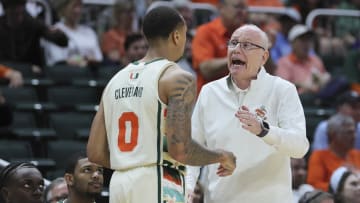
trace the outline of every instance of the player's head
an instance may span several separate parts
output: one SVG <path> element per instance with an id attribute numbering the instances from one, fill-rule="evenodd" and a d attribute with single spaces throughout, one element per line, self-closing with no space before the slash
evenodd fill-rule
<path id="1" fill-rule="evenodd" d="M 97 164 L 90 162 L 84 152 L 81 152 L 76 154 L 69 159 L 68 165 L 65 170 L 65 179 L 67 183 L 69 191 L 69 195 L 78 195 L 90 197 L 95 197 L 101 193 L 103 186 L 103 167 Z"/>
<path id="2" fill-rule="evenodd" d="M 186 35 L 187 29 L 186 24 L 182 16 L 174 9 L 170 7 L 163 6 L 159 6 L 152 9 L 147 13 L 144 19 L 142 31 L 149 44 L 149 49 L 158 46 L 168 47 L 168 48 L 171 53 L 169 59 L 174 61 L 179 59 L 183 54 L 186 41 Z"/>
<path id="3" fill-rule="evenodd" d="M 31 163 L 23 162 L 18 163 L 12 163 L 5 167 L 0 173 L 0 189 L 1 195 L 0 202 L 9 203 L 20 203 L 24 202 L 29 203 L 42 203 L 42 197 L 44 189 L 44 182 L 43 177 L 40 171 Z"/>

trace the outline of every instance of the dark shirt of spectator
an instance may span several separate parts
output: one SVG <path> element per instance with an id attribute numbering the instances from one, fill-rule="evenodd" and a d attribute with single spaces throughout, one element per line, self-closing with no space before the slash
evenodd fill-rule
<path id="1" fill-rule="evenodd" d="M 11 106 L 5 102 L 5 99 L 1 96 L 1 92 L 0 95 L 0 127 L 9 126 L 12 124 L 13 118 L 13 112 Z"/>
<path id="2" fill-rule="evenodd" d="M 40 45 L 40 38 L 44 38 L 57 44 L 60 46 L 67 46 L 68 39 L 64 33 L 58 30 L 52 29 L 44 24 L 43 22 L 32 17 L 26 12 L 25 6 L 26 0 L 0 0 L 4 9 L 4 15 L 0 17 L 0 61 L 22 62 L 42 66 L 44 61 L 43 56 L 42 49 Z"/>

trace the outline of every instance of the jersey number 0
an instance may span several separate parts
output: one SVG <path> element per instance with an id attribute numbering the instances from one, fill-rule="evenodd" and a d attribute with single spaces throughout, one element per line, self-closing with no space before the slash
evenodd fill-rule
<path id="1" fill-rule="evenodd" d="M 118 120 L 119 133 L 118 136 L 118 146 L 121 152 L 128 152 L 133 150 L 137 144 L 138 140 L 138 127 L 139 129 L 138 119 L 137 115 L 133 112 L 124 112 L 120 117 Z M 126 123 L 130 124 L 130 127 L 126 125 Z M 130 139 L 126 139 L 130 137 Z"/>

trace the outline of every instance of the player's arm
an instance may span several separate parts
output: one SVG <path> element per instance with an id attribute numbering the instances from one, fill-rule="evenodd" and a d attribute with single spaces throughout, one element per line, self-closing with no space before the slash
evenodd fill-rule
<path id="1" fill-rule="evenodd" d="M 200 166 L 215 163 L 220 163 L 224 170 L 220 170 L 219 174 L 223 173 L 227 173 L 231 174 L 235 167 L 235 158 L 232 153 L 220 150 L 215 151 L 207 149 L 192 139 L 191 134 L 191 117 L 196 97 L 196 86 L 194 78 L 191 74 L 175 66 L 168 68 L 160 79 L 159 84 L 159 92 L 165 94 L 167 105 L 168 103 L 167 112 L 166 132 L 168 148 L 170 155 L 175 159 L 187 165 L 195 165 Z"/>
<path id="2" fill-rule="evenodd" d="M 87 145 L 87 154 L 89 161 L 103 166 L 107 168 L 110 168 L 110 154 L 109 152 L 107 138 L 105 124 L 104 110 L 102 100 L 99 106 L 99 108 L 93 120 L 90 131 L 90 134 Z"/>

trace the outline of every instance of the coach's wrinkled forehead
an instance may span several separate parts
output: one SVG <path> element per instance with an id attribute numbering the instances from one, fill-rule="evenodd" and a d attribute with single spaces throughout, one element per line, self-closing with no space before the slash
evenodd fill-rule
<path id="1" fill-rule="evenodd" d="M 231 37 L 231 39 L 236 39 L 240 42 L 250 42 L 255 43 L 267 49 L 269 45 L 268 39 L 266 33 L 256 26 L 251 24 L 247 24 L 242 26 L 236 30 L 234 32 Z"/>

